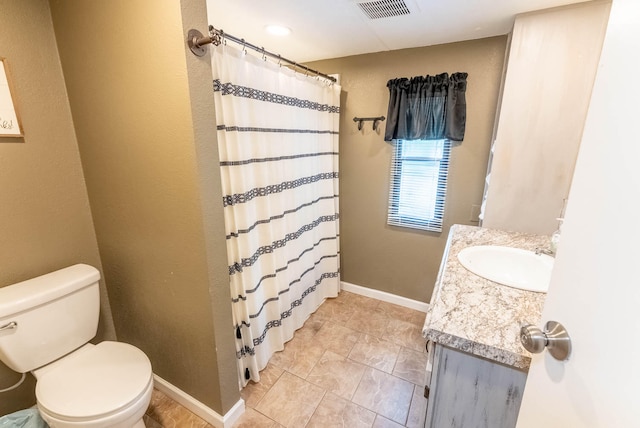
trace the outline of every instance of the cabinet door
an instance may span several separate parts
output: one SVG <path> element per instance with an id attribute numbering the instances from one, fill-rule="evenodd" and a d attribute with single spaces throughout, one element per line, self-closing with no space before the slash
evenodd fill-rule
<path id="1" fill-rule="evenodd" d="M 515 427 L 526 379 L 526 373 L 516 369 L 436 344 L 435 349 L 433 375 L 426 418 L 425 427 L 436 428 L 460 427 L 469 428 L 508 428 Z"/>
<path id="2" fill-rule="evenodd" d="M 590 1 L 569 7 L 548 9 L 517 16 L 514 24 L 499 117 L 490 170 L 490 182 L 487 187 L 483 227 L 549 235 L 557 228 L 556 218 L 560 215 L 569 191 L 608 19 L 610 3 Z"/>

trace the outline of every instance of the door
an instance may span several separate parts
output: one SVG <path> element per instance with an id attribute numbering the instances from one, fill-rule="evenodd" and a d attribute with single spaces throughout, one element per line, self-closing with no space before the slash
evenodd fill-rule
<path id="1" fill-rule="evenodd" d="M 555 361 L 546 351 L 534 357 L 527 381 L 517 428 L 542 427 L 640 427 L 640 108 L 640 85 L 636 81 L 640 67 L 640 4 L 637 0 L 614 0 L 568 203 L 565 222 L 541 325 L 550 320 L 562 322 L 571 336 L 573 349 L 569 360 L 564 362 Z"/>

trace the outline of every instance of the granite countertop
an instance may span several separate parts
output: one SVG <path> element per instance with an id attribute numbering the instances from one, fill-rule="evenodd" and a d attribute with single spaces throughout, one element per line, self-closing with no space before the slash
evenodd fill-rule
<path id="1" fill-rule="evenodd" d="M 522 347 L 519 338 L 519 332 L 522 325 L 527 323 L 538 325 L 540 320 L 546 294 L 521 290 L 501 285 L 471 273 L 460 264 L 457 258 L 458 253 L 465 247 L 477 245 L 498 245 L 533 250 L 538 247 L 548 248 L 549 236 L 503 231 L 472 226 L 455 225 L 451 228 L 441 267 L 424 324 L 423 336 L 428 340 L 484 358 L 527 371 L 531 361 L 531 354 Z"/>

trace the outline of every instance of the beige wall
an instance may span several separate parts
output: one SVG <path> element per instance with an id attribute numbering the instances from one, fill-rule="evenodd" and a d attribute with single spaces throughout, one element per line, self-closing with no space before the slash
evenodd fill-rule
<path id="1" fill-rule="evenodd" d="M 515 22 L 492 163 L 483 226 L 493 228 L 550 235 L 559 227 L 556 218 L 560 216 L 569 191 L 608 19 L 610 2 L 588 2 L 576 5 L 519 15 Z"/>
<path id="2" fill-rule="evenodd" d="M 192 120 L 198 177 L 199 191 L 205 248 L 207 261 L 210 299 L 212 310 L 216 347 L 213 351 L 219 377 L 221 409 L 220 414 L 226 413 L 240 398 L 237 383 L 237 366 L 235 354 L 235 341 L 232 328 L 231 303 L 224 222 L 224 215 L 221 202 L 222 191 L 217 142 L 217 132 L 215 120 L 215 110 L 212 93 L 212 80 L 211 59 L 208 54 L 200 58 L 194 55 L 190 51 L 186 53 Z M 181 0 L 183 27 L 186 31 L 193 28 L 203 29 L 208 28 L 205 1 Z"/>
<path id="3" fill-rule="evenodd" d="M 340 73 L 343 90 L 340 129 L 340 159 L 341 257 L 342 280 L 351 283 L 425 302 L 430 300 L 450 224 L 478 224 L 470 222 L 472 205 L 481 202 L 491 137 L 505 54 L 506 36 L 451 44 L 362 55 L 315 62 L 310 65 L 325 73 Z M 389 168 L 392 146 L 383 141 L 385 121 L 381 124 L 379 132 L 373 132 L 369 121 L 360 132 L 352 119 L 355 115 L 362 117 L 387 115 L 388 96 L 387 81 L 393 78 L 460 71 L 469 73 L 467 95 L 467 126 L 464 142 L 453 149 L 443 232 L 439 234 L 387 226 L 386 220 L 389 180 Z"/>
<path id="4" fill-rule="evenodd" d="M 52 13 L 103 263 L 113 307 L 114 320 L 119 339 L 137 345 L 150 357 L 155 373 L 223 415 L 239 398 L 237 383 L 222 213 L 219 173 L 213 166 L 217 157 L 210 69 L 207 58 L 195 59 L 185 48 L 186 29 L 207 27 L 204 0 L 121 0 L 115 1 L 51 0 Z"/>
<path id="5" fill-rule="evenodd" d="M 4 57 L 10 68 L 15 91 L 15 101 L 20 112 L 25 135 L 24 139 L 0 139 L 0 287 L 5 286 L 78 263 L 86 263 L 102 269 L 75 135 L 48 5 L 45 0 L 0 0 L 0 56 Z M 32 378 L 16 390 L 0 394 L 0 415 L 33 405 L 35 401 L 33 390 L 34 384 Z M 101 321 L 98 339 L 115 339 L 115 333 L 105 289 L 102 285 Z M 10 386 L 20 377 L 0 364 L 0 389 Z"/>

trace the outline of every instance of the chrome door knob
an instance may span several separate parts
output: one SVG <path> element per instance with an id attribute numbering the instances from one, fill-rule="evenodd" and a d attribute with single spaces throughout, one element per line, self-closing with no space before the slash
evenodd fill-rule
<path id="1" fill-rule="evenodd" d="M 545 348 L 547 344 L 547 338 L 545 334 L 541 329 L 536 326 L 532 325 L 526 325 L 521 328 L 520 335 L 520 339 L 523 346 L 526 350 L 532 353 L 541 353 Z"/>
<path id="2" fill-rule="evenodd" d="M 533 325 L 524 325 L 520 331 L 520 339 L 523 346 L 526 350 L 532 353 L 541 353 L 546 347 L 553 358 L 562 361 L 567 359 L 571 351 L 571 340 L 565 328 L 559 323 L 554 321 L 550 321 L 546 323 L 544 331 Z"/>

